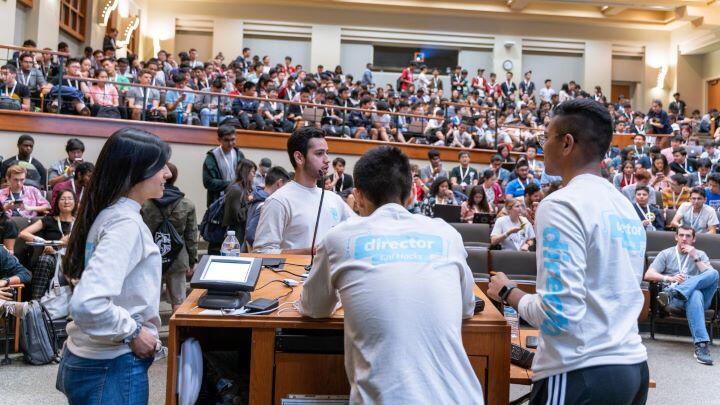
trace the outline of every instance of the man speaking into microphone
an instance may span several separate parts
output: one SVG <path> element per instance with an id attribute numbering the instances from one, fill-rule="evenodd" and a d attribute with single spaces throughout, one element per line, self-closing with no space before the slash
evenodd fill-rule
<path id="1" fill-rule="evenodd" d="M 299 254 L 310 255 L 312 251 L 313 236 L 317 222 L 317 241 L 321 240 L 331 228 L 348 218 L 355 215 L 346 203 L 337 194 L 330 192 L 322 194 L 321 188 L 317 187 L 317 181 L 323 178 L 329 167 L 328 147 L 323 130 L 312 127 L 304 127 L 293 132 L 287 143 L 288 155 L 295 172 L 294 180 L 284 186 L 270 196 L 262 207 L 252 252 L 274 254 Z M 321 195 L 323 198 L 320 210 Z"/>
<path id="2" fill-rule="evenodd" d="M 642 404 L 646 403 L 649 380 L 646 350 L 638 333 L 637 320 L 644 302 L 640 284 L 642 280 L 646 239 L 645 231 L 629 200 L 600 175 L 600 163 L 612 140 L 611 116 L 605 107 L 591 99 L 576 99 L 559 105 L 543 139 L 546 173 L 562 177 L 565 187 L 551 194 L 541 202 L 536 213 L 537 255 L 537 294 L 524 294 L 502 273 L 492 276 L 488 291 L 489 296 L 517 309 L 522 318 L 540 330 L 539 346 L 533 362 L 533 385 L 530 404 Z"/>

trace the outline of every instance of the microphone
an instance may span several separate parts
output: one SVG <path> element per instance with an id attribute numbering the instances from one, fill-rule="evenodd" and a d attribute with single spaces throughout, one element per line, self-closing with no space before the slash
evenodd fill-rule
<path id="1" fill-rule="evenodd" d="M 321 195 L 314 229 L 311 247 L 311 262 L 309 265 L 305 266 L 305 270 L 309 272 L 312 267 L 314 260 L 315 253 L 314 251 L 317 233 L 321 212 L 324 196 L 325 189 L 324 184 L 321 188 Z M 318 171 L 321 181 L 324 176 L 322 169 Z"/>

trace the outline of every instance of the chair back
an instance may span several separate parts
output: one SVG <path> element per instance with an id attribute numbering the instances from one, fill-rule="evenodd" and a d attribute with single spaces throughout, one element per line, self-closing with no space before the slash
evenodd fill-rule
<path id="1" fill-rule="evenodd" d="M 669 227 L 672 221 L 675 216 L 677 210 L 675 209 L 667 209 L 665 212 L 665 226 L 668 227 Z"/>
<path id="2" fill-rule="evenodd" d="M 466 246 L 466 250 L 468 255 L 467 260 L 468 265 L 473 273 L 474 277 L 485 279 L 489 278 L 488 261 L 489 251 L 486 247 L 472 246 Z"/>
<path id="3" fill-rule="evenodd" d="M 475 242 L 490 243 L 490 226 L 487 224 L 480 224 L 458 223 L 450 223 L 461 235 L 464 243 Z"/>
<path id="4" fill-rule="evenodd" d="M 529 252 L 502 250 L 494 250 L 490 252 L 489 269 L 493 272 L 502 272 L 508 275 L 513 281 L 522 281 L 535 282 L 537 275 L 537 257 L 535 252 Z"/>
<path id="5" fill-rule="evenodd" d="M 647 235 L 646 254 L 656 253 L 661 251 L 676 244 L 675 237 L 675 232 L 669 231 L 648 231 Z"/>
<path id="6" fill-rule="evenodd" d="M 710 259 L 715 259 L 720 260 L 720 235 L 716 234 L 697 234 L 696 237 L 695 247 L 700 250 L 704 251 Z"/>

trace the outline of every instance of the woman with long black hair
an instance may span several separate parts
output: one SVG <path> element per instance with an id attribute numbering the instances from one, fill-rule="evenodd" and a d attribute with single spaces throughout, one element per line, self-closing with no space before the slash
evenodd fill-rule
<path id="1" fill-rule="evenodd" d="M 253 193 L 252 183 L 256 173 L 257 167 L 251 160 L 245 159 L 241 159 L 236 167 L 235 175 L 236 181 L 228 186 L 226 190 L 225 205 L 223 220 L 223 226 L 228 227 L 228 230 L 234 230 L 236 237 L 239 241 L 244 241 L 249 203 L 248 197 Z"/>
<path id="2" fill-rule="evenodd" d="M 165 180 L 171 175 L 166 165 L 170 155 L 169 146 L 152 133 L 126 127 L 114 133 L 103 146 L 90 184 L 82 201 L 63 261 L 63 273 L 74 287 L 69 311 L 73 319 L 67 326 L 68 337 L 58 372 L 56 387 L 66 395 L 70 404 L 100 403 L 105 404 L 146 404 L 148 400 L 148 380 L 147 371 L 160 344 L 157 331 L 160 325 L 159 306 L 161 278 L 161 255 L 140 214 L 141 205 L 149 198 L 162 198 Z"/>

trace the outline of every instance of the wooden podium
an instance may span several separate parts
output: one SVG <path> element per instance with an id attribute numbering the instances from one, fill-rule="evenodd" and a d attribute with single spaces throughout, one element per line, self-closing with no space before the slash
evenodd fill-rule
<path id="1" fill-rule="evenodd" d="M 345 374 L 343 354 L 329 353 L 289 353 L 276 348 L 276 330 L 343 330 L 343 313 L 341 308 L 332 318 L 318 320 L 302 317 L 289 303 L 300 299 L 301 285 L 280 301 L 281 309 L 270 314 L 249 317 L 199 314 L 204 310 L 197 307 L 198 300 L 206 290 L 194 290 L 170 320 L 169 329 L 166 404 L 173 405 L 177 403 L 177 387 L 178 357 L 181 344 L 186 338 L 193 337 L 199 341 L 203 350 L 223 349 L 249 350 L 249 402 L 255 405 L 277 404 L 289 394 L 349 395 L 349 385 Z M 476 285 L 474 293 L 486 301 L 485 311 L 463 322 L 462 331 L 463 343 L 471 364 L 483 388 L 486 404 L 506 405 L 509 401 L 510 365 L 510 328 L 502 315 Z M 272 280 L 301 279 L 287 273 L 263 269 L 256 288 L 265 287 L 251 294 L 253 299 L 262 298 L 275 298 L 287 294 L 290 289 L 278 281 L 264 286 Z M 306 270 L 302 267 L 310 262 L 310 256 L 276 255 L 246 255 L 257 257 L 281 257 L 286 259 L 284 270 L 301 275 Z"/>

